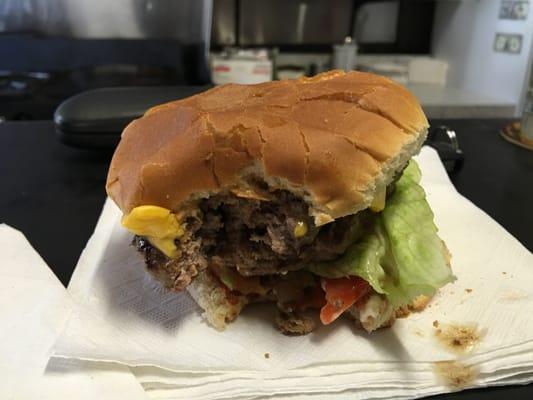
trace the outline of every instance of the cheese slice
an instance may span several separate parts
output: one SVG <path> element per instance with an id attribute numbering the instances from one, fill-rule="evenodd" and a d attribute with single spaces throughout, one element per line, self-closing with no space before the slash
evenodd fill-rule
<path id="1" fill-rule="evenodd" d="M 179 252 L 175 244 L 175 240 L 184 234 L 183 227 L 176 216 L 172 211 L 162 207 L 151 205 L 145 205 L 134 208 L 129 214 L 122 217 L 122 225 L 135 234 L 146 237 L 150 242 L 167 256 L 171 258 L 175 258 L 179 257 Z"/>
<path id="2" fill-rule="evenodd" d="M 168 257 L 174 259 L 178 259 L 181 254 L 177 247 L 175 243 L 175 239 L 169 238 L 157 238 L 148 236 L 147 238 L 150 243 L 157 248 L 162 252 Z"/>

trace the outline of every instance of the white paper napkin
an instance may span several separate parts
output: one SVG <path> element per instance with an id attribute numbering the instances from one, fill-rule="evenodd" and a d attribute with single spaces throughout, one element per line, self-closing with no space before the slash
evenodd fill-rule
<path id="1" fill-rule="evenodd" d="M 106 203 L 95 232 L 81 258 L 68 290 L 81 308 L 69 321 L 55 348 L 56 356 L 84 359 L 116 361 L 132 366 L 154 366 L 175 371 L 167 374 L 158 369 L 136 368 L 134 373 L 154 397 L 179 393 L 185 398 L 231 398 L 305 393 L 356 392 L 365 397 L 388 395 L 413 397 L 447 390 L 433 370 L 436 361 L 459 359 L 480 373 L 468 386 L 528 382 L 533 371 L 533 262 L 532 254 L 486 214 L 455 191 L 434 149 L 424 148 L 418 158 L 428 199 L 435 213 L 436 223 L 453 256 L 452 263 L 457 282 L 442 289 L 426 311 L 397 321 L 393 328 L 368 335 L 353 328 L 349 321 L 340 321 L 303 337 L 284 337 L 272 327 L 272 307 L 258 305 L 248 309 L 224 332 L 220 333 L 209 327 L 201 319 L 199 309 L 188 295 L 164 292 L 144 272 L 142 260 L 129 244 L 131 237 L 119 224 L 120 212 L 110 201 Z M 483 336 L 473 353 L 459 357 L 437 342 L 433 323 L 436 319 L 441 324 L 475 324 Z"/>
<path id="2" fill-rule="evenodd" d="M 2 260 L 0 264 L 0 318 L 2 325 L 0 332 L 0 399 L 56 399 L 65 398 L 88 399 L 116 399 L 119 392 L 131 399 L 147 398 L 142 388 L 128 369 L 120 364 L 106 367 L 76 360 L 58 360 L 48 364 L 52 345 L 61 331 L 72 310 L 72 304 L 65 289 L 41 258 L 30 245 L 22 233 L 2 223 L 0 227 L 0 242 L 2 246 Z"/>

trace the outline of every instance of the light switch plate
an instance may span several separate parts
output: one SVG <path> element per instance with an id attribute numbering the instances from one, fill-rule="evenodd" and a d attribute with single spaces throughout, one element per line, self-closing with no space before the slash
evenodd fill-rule
<path id="1" fill-rule="evenodd" d="M 493 47 L 495 52 L 509 53 L 514 54 L 518 54 L 521 52 L 523 37 L 524 36 L 520 34 L 502 33 L 496 33 Z"/>
<path id="2" fill-rule="evenodd" d="M 526 20 L 529 12 L 530 2 L 527 0 L 502 0 L 500 6 L 499 19 Z"/>

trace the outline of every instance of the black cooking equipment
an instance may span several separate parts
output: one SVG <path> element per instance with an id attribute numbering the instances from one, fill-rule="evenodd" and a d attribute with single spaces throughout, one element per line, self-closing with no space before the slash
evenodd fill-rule
<path id="1" fill-rule="evenodd" d="M 446 169 L 450 173 L 455 172 L 462 167 L 464 160 L 464 156 L 463 152 L 459 146 L 459 144 L 455 130 L 454 130 L 447 126 L 443 125 L 439 125 L 430 128 L 427 138 L 426 143 L 437 151 Z"/>
<path id="2" fill-rule="evenodd" d="M 59 106 L 54 115 L 54 120 L 56 131 L 61 141 L 68 145 L 89 148 L 114 148 L 118 142 L 122 131 L 130 121 L 141 116 L 148 109 L 159 104 L 187 97 L 205 90 L 210 86 L 185 86 L 163 87 L 125 87 L 97 89 L 81 93 L 65 101 Z"/>

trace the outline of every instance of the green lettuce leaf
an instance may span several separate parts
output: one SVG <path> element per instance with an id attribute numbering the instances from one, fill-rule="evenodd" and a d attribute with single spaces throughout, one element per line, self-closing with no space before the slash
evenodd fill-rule
<path id="1" fill-rule="evenodd" d="M 424 191 L 419 184 L 421 175 L 416 162 L 412 160 L 396 184 L 395 192 L 387 201 L 386 207 L 376 218 L 373 228 L 360 240 L 352 245 L 342 257 L 332 262 L 313 263 L 307 267 L 310 271 L 320 276 L 328 278 L 338 278 L 348 276 L 358 276 L 368 281 L 375 291 L 385 295 L 395 307 L 409 303 L 420 294 L 433 295 L 436 290 L 455 279 L 449 267 L 444 244 L 438 236 L 436 227 L 433 221 L 433 214 L 426 200 Z"/>

